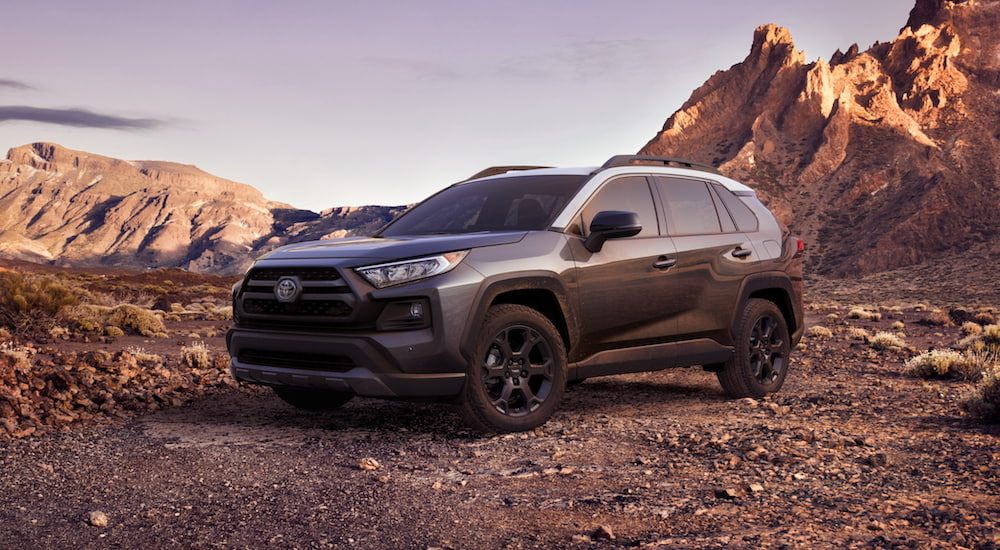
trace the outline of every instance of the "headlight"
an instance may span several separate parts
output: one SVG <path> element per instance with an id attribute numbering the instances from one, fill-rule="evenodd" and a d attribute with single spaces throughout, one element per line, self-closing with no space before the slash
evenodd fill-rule
<path id="1" fill-rule="evenodd" d="M 375 287 L 379 289 L 410 282 L 434 276 L 448 272 L 460 263 L 469 251 L 458 251 L 434 256 L 394 262 L 358 268 L 354 270 Z"/>

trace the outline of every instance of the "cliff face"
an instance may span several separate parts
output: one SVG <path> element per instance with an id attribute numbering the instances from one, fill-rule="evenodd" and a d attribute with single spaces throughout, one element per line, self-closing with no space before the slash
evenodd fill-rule
<path id="1" fill-rule="evenodd" d="M 997 250 L 1000 231 L 1000 181 L 1000 1 L 918 0 L 898 38 L 888 43 L 877 43 L 862 53 L 856 45 L 825 60 L 807 63 L 786 29 L 767 24 L 756 30 L 751 50 L 745 61 L 717 73 L 699 88 L 640 152 L 689 158 L 718 165 L 724 173 L 752 185 L 779 216 L 810 243 L 810 270 L 835 276 L 858 275 L 919 263 L 939 255 L 972 249 Z"/>
<path id="2" fill-rule="evenodd" d="M 270 201 L 252 187 L 213 176 L 192 166 L 156 161 L 126 161 L 70 150 L 51 143 L 37 143 L 11 149 L 6 160 L 0 161 L 0 256 L 61 265 L 118 267 L 140 269 L 155 267 L 181 267 L 194 271 L 233 274 L 242 272 L 257 255 L 289 242 L 350 233 L 350 229 L 371 230 L 392 217 L 400 209 L 368 207 L 345 212 L 334 210 L 318 214 Z"/>

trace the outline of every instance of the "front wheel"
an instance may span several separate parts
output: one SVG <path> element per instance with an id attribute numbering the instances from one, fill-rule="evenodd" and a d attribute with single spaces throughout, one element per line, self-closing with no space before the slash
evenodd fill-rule
<path id="1" fill-rule="evenodd" d="M 477 339 L 474 354 L 468 368 L 462 402 L 466 421 L 473 427 L 485 432 L 514 432 L 532 429 L 545 423 L 554 412 L 564 392 L 566 384 L 566 362 L 564 346 L 559 333 L 547 318 L 535 310 L 521 305 L 506 304 L 491 307 L 488 311 Z"/>
<path id="2" fill-rule="evenodd" d="M 783 314 L 773 302 L 760 299 L 750 299 L 740 315 L 736 329 L 735 340 L 736 349 L 732 358 L 723 365 L 721 370 L 717 372 L 718 379 L 727 395 L 738 398 L 750 397 L 761 398 L 768 394 L 778 391 L 783 384 L 788 370 L 790 350 L 790 339 L 786 322 Z"/>

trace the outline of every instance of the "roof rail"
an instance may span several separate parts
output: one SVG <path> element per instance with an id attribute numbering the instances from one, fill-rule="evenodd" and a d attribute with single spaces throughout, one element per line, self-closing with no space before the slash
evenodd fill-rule
<path id="1" fill-rule="evenodd" d="M 478 172 L 464 181 L 466 181 L 501 174 L 512 171 L 531 170 L 552 167 L 546 166 L 522 165 L 515 165 L 511 166 L 495 166 L 484 169 Z"/>
<path id="2" fill-rule="evenodd" d="M 617 155 L 612 157 L 602 165 L 598 171 L 615 167 L 636 165 L 639 164 L 660 164 L 666 166 L 677 165 L 681 167 L 699 170 L 717 174 L 721 174 L 717 168 L 713 166 L 688 160 L 668 157 L 664 157 L 648 155 Z"/>

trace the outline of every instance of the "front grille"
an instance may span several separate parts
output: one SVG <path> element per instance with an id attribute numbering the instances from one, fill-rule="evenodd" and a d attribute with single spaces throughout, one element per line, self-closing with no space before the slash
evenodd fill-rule
<path id="1" fill-rule="evenodd" d="M 338 317 L 348 317 L 352 312 L 352 308 L 341 300 L 328 300 L 308 301 L 292 303 L 283 303 L 276 300 L 244 299 L 244 312 L 252 314 L 275 315 L 292 315 Z"/>
<path id="2" fill-rule="evenodd" d="M 277 267 L 257 267 L 249 271 L 238 300 L 241 324 L 264 325 L 276 328 L 341 323 L 350 319 L 354 313 L 357 301 L 355 295 L 337 270 L 332 268 Z M 301 286 L 301 293 L 291 302 L 279 301 L 275 293 L 276 286 L 283 277 L 294 277 Z"/>
<path id="3" fill-rule="evenodd" d="M 304 281 L 327 281 L 340 280 L 340 276 L 336 269 L 330 268 L 286 268 L 274 267 L 272 268 L 253 268 L 249 273 L 250 279 L 254 279 L 264 281 L 276 281 L 282 277 L 287 276 L 295 276 Z"/>
<path id="4" fill-rule="evenodd" d="M 240 352 L 237 359 L 240 363 L 263 366 L 318 370 L 333 372 L 347 372 L 356 366 L 355 362 L 349 357 L 340 355 L 312 354 L 304 353 L 273 352 L 262 350 L 247 349 Z"/>

